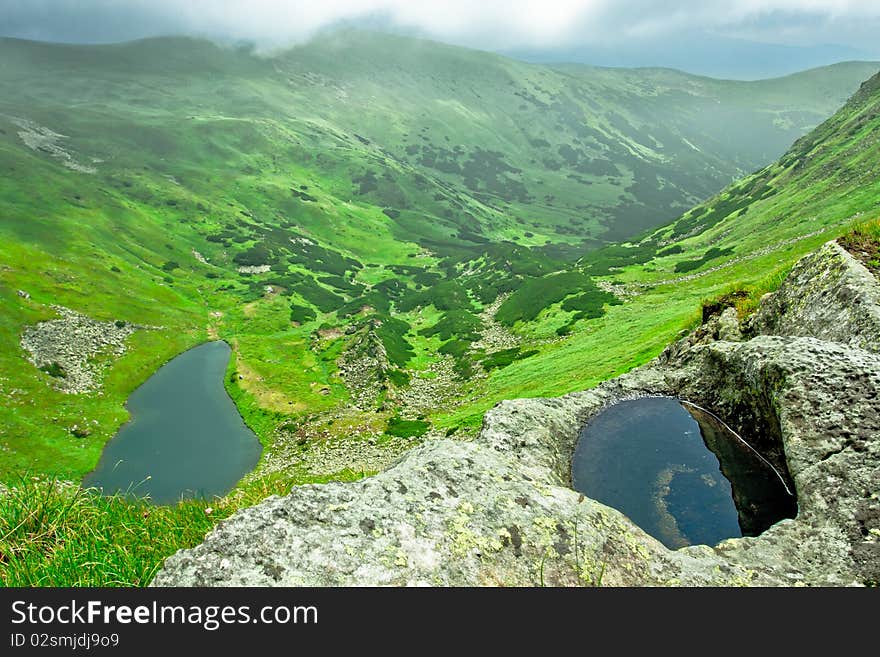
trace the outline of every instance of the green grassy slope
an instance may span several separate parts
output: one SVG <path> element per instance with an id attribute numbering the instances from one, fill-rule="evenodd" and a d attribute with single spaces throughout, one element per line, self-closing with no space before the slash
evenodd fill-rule
<path id="1" fill-rule="evenodd" d="M 875 75 L 833 116 L 795 144 L 777 162 L 739 181 L 639 242 L 586 255 L 579 265 L 587 272 L 597 272 L 625 302 L 599 319 L 580 323 L 566 340 L 544 348 L 539 355 L 515 364 L 488 378 L 484 396 L 437 420 L 442 427 L 459 422 L 477 422 L 482 412 L 499 400 L 510 397 L 556 395 L 586 387 L 642 363 L 659 353 L 679 332 L 700 320 L 701 302 L 741 290 L 749 293 L 746 309 L 762 293 L 774 288 L 796 260 L 822 243 L 848 231 L 855 224 L 878 219 L 880 207 L 880 75 Z M 558 304 L 542 311 L 538 321 L 525 329 L 534 337 L 546 337 L 569 316 Z"/>
<path id="2" fill-rule="evenodd" d="M 734 179 L 775 159 L 799 136 L 838 108 L 861 81 L 877 71 L 877 63 L 853 63 L 807 72 L 772 82 L 744 83 L 711 80 L 668 70 L 646 69 L 632 70 L 573 67 L 548 68 L 527 65 L 492 55 L 410 39 L 356 33 L 342 35 L 298 48 L 278 58 L 276 68 L 288 77 L 291 88 L 323 100 L 325 119 L 352 128 L 390 152 L 395 160 L 468 190 L 470 195 L 520 225 L 498 225 L 478 215 L 485 236 L 519 238 L 530 244 L 521 232 L 557 239 L 553 232 L 575 242 L 610 229 L 610 237 L 625 237 L 669 219 Z M 434 207 L 420 202 L 418 212 L 430 212 Z"/>
<path id="3" fill-rule="evenodd" d="M 880 76 L 873 76 L 839 112 L 797 141 L 781 158 L 659 227 L 629 212 L 665 185 L 645 171 L 686 180 L 666 208 L 718 190 L 724 178 L 762 164 L 822 117 L 870 65 L 840 66 L 761 83 L 721 83 L 662 70 L 546 69 L 434 44 L 360 37 L 344 45 L 326 40 L 267 60 L 189 40 L 164 40 L 91 48 L 0 41 L 0 479 L 14 488 L 0 498 L 0 584 L 147 584 L 164 556 L 196 542 L 217 519 L 293 484 L 364 477 L 363 450 L 393 449 L 435 436 L 472 434 L 486 409 L 501 399 L 577 391 L 645 362 L 700 318 L 702 302 L 744 289 L 743 309 L 776 283 L 798 257 L 859 222 L 880 216 Z M 96 463 L 104 443 L 125 419 L 124 401 L 131 390 L 171 356 L 208 337 L 222 337 L 235 347 L 226 388 L 271 453 L 304 455 L 336 440 L 346 448 L 334 471 L 314 471 L 299 463 L 278 469 L 266 456 L 254 474 L 224 499 L 159 508 L 43 483 L 44 474 L 76 481 Z M 57 303 L 94 317 L 160 327 L 134 333 L 125 356 L 109 363 L 100 392 L 71 396 L 55 389 L 52 376 L 27 362 L 19 340 L 25 327 L 54 316 Z M 387 368 L 376 373 L 378 387 L 363 399 L 341 374 L 339 362 L 366 352 L 387 354 Z M 619 172 L 612 177 L 579 172 L 582 155 L 557 169 L 535 154 L 577 143 L 584 153 L 595 147 Z M 643 231 L 633 241 L 602 245 L 597 241 L 602 223 L 621 234 Z M 566 202 L 540 200 L 532 187 L 536 176 Z M 578 126 L 600 131 L 606 141 L 590 142 Z M 645 175 L 648 196 L 625 186 Z M 73 424 L 92 428 L 88 437 L 70 431 Z M 749 121 L 760 139 L 743 139 Z M 571 225 L 574 210 L 591 221 Z M 568 175 L 595 176 L 586 186 Z M 475 149 L 447 157 L 456 145 Z"/>
<path id="4" fill-rule="evenodd" d="M 492 55 L 415 40 L 355 33 L 321 40 L 268 58 L 188 39 L 157 39 L 112 46 L 66 46 L 0 39 L 0 392 L 4 399 L 0 437 L 0 477 L 28 470 L 77 479 L 95 465 L 103 445 L 125 418 L 124 398 L 165 360 L 209 336 L 226 338 L 235 348 L 229 391 L 267 446 L 279 440 L 276 430 L 348 408 L 350 416 L 328 422 L 331 436 L 388 431 L 399 413 L 426 414 L 435 429 L 473 426 L 486 406 L 503 397 L 574 390 L 652 355 L 693 314 L 696 300 L 721 282 L 625 297 L 595 287 L 611 266 L 632 261 L 631 252 L 588 251 L 607 239 L 649 230 L 744 171 L 763 165 L 824 116 L 876 65 L 853 63 L 758 83 L 713 81 L 672 71 L 534 67 Z M 54 389 L 51 376 L 26 363 L 19 341 L 24 327 L 53 316 L 57 303 L 94 317 L 163 327 L 134 334 L 128 352 L 108 370 L 101 394 L 67 395 Z M 374 335 L 390 358 L 373 408 L 352 410 L 353 391 L 339 372 L 339 356 L 357 349 L 361 335 Z M 446 356 L 452 358 L 458 400 L 437 398 L 434 407 L 410 411 L 405 393 L 417 383 L 430 386 Z M 713 232 L 683 241 L 684 252 L 611 276 L 634 283 L 706 253 Z M 508 342 L 482 342 L 485 308 L 509 293 L 497 314 Z M 755 235 L 796 236 L 803 227 L 772 229 L 759 222 L 735 244 L 738 252 L 764 242 Z M 635 249 L 651 258 L 677 228 Z M 93 426 L 90 436 L 72 437 L 71 426 Z"/>
<path id="5" fill-rule="evenodd" d="M 68 136 L 71 147 L 118 170 L 146 166 L 158 173 L 174 176 L 189 192 L 213 194 L 216 185 L 235 180 L 239 194 L 253 185 L 242 173 L 260 173 L 262 202 L 282 211 L 289 196 L 280 178 L 319 177 L 321 190 L 334 199 L 394 210 L 394 236 L 410 239 L 470 237 L 519 240 L 522 244 L 626 237 L 669 220 L 734 179 L 774 160 L 798 137 L 832 113 L 878 65 L 869 63 L 842 64 L 767 82 L 716 81 L 667 70 L 635 70 L 532 66 L 484 53 L 417 40 L 366 33 L 348 33 L 325 38 L 266 59 L 188 39 L 158 39 L 114 46 L 55 46 L 8 40 L 0 41 L 0 80 L 4 85 L 4 113 L 21 114 Z M 211 181 L 197 174 L 212 171 Z"/>

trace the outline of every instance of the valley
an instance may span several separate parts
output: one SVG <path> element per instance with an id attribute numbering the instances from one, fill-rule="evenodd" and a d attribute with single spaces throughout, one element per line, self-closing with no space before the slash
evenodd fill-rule
<path id="1" fill-rule="evenodd" d="M 488 410 L 503 399 L 556 396 L 582 390 L 650 361 L 683 332 L 699 326 L 714 304 L 734 304 L 745 317 L 802 255 L 880 215 L 880 79 L 876 63 L 846 63 L 761 82 L 718 81 L 668 70 L 537 66 L 422 40 L 344 32 L 269 57 L 190 39 L 157 39 L 112 46 L 66 46 L 0 39 L 0 385 L 0 480 L 14 489 L 24 476 L 77 483 L 97 465 L 105 444 L 128 418 L 124 403 L 135 389 L 172 357 L 207 340 L 225 340 L 233 350 L 223 385 L 264 449 L 258 466 L 224 500 L 180 504 L 194 531 L 136 562 L 120 581 L 145 584 L 162 558 L 241 506 L 300 484 L 353 480 L 382 471 L 415 445 L 441 438 L 472 440 Z M 70 316 L 119 336 L 80 353 L 56 355 L 69 334 L 51 331 L 36 351 L 25 336 Z M 116 500 L 105 522 L 142 503 Z M 116 581 L 99 565 L 86 581 Z"/>

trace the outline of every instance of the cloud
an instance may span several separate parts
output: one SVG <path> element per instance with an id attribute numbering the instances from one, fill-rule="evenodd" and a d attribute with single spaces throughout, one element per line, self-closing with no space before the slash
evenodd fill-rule
<path id="1" fill-rule="evenodd" d="M 108 42 L 166 34 L 192 34 L 226 39 L 255 41 L 265 47 L 281 46 L 306 39 L 320 29 L 344 21 L 366 21 L 386 27 L 412 31 L 446 41 L 487 49 L 562 46 L 583 43 L 612 45 L 619 40 L 654 38 L 696 30 L 804 44 L 834 42 L 850 45 L 872 45 L 880 25 L 880 3 L 875 0 L 703 0 L 699 3 L 689 0 L 413 0 L 59 0 L 0 0 L 0 32 L 9 36 L 73 42 Z"/>

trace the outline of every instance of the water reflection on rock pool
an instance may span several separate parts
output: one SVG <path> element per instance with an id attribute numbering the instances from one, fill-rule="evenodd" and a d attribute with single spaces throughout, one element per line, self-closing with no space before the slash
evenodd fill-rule
<path id="1" fill-rule="evenodd" d="M 779 520 L 796 516 L 796 501 L 777 472 L 753 450 L 721 423 L 706 412 L 671 398 L 648 397 L 618 403 L 608 407 L 591 419 L 582 432 L 572 460 L 572 479 L 574 488 L 589 497 L 621 511 L 644 530 L 672 549 L 694 544 L 714 544 L 726 538 L 757 535 Z"/>

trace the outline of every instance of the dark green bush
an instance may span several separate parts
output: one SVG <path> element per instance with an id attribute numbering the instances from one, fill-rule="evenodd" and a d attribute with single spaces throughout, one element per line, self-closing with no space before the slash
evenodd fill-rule
<path id="1" fill-rule="evenodd" d="M 399 367 L 405 367 L 414 354 L 413 348 L 404 336 L 411 328 L 407 322 L 396 318 L 383 317 L 381 326 L 376 327 L 375 332 L 385 347 L 389 362 Z"/>
<path id="2" fill-rule="evenodd" d="M 578 272 L 565 272 L 536 279 L 529 279 L 502 304 L 496 314 L 496 320 L 505 325 L 511 326 L 518 321 L 532 321 L 544 309 L 572 294 L 582 291 L 586 292 L 593 291 L 597 289 L 589 276 Z"/>
<path id="3" fill-rule="evenodd" d="M 409 373 L 403 370 L 391 370 L 387 372 L 388 380 L 392 382 L 397 387 L 403 387 L 409 384 L 411 377 Z"/>
<path id="4" fill-rule="evenodd" d="M 516 361 L 524 359 L 539 353 L 535 350 L 522 351 L 519 347 L 509 349 L 503 350 L 489 354 L 486 358 L 481 361 L 482 366 L 487 372 L 496 369 L 500 369 L 508 366 Z"/>
<path id="5" fill-rule="evenodd" d="M 733 248 L 727 248 L 721 249 L 716 247 L 711 247 L 701 258 L 694 260 L 687 260 L 676 263 L 675 272 L 680 273 L 688 272 L 699 268 L 713 260 L 733 253 Z"/>
<path id="6" fill-rule="evenodd" d="M 420 334 L 427 337 L 437 336 L 444 341 L 454 338 L 466 340 L 477 340 L 481 327 L 481 322 L 474 314 L 465 310 L 448 310 L 435 325 L 419 330 Z"/>
<path id="7" fill-rule="evenodd" d="M 58 362 L 52 362 L 39 367 L 42 371 L 55 378 L 66 378 L 67 375 L 65 371 Z"/>
<path id="8" fill-rule="evenodd" d="M 294 304 L 291 306 L 290 321 L 302 324 L 316 319 L 316 312 L 311 308 Z"/>
<path id="9" fill-rule="evenodd" d="M 344 299 L 318 284 L 315 280 L 309 277 L 293 286 L 292 290 L 298 293 L 307 301 L 315 306 L 323 312 L 331 312 L 342 306 L 345 302 Z"/>
<path id="10" fill-rule="evenodd" d="M 430 427 L 429 422 L 422 420 L 406 420 L 396 416 L 389 419 L 385 432 L 389 435 L 404 438 L 417 438 L 426 434 Z"/>

